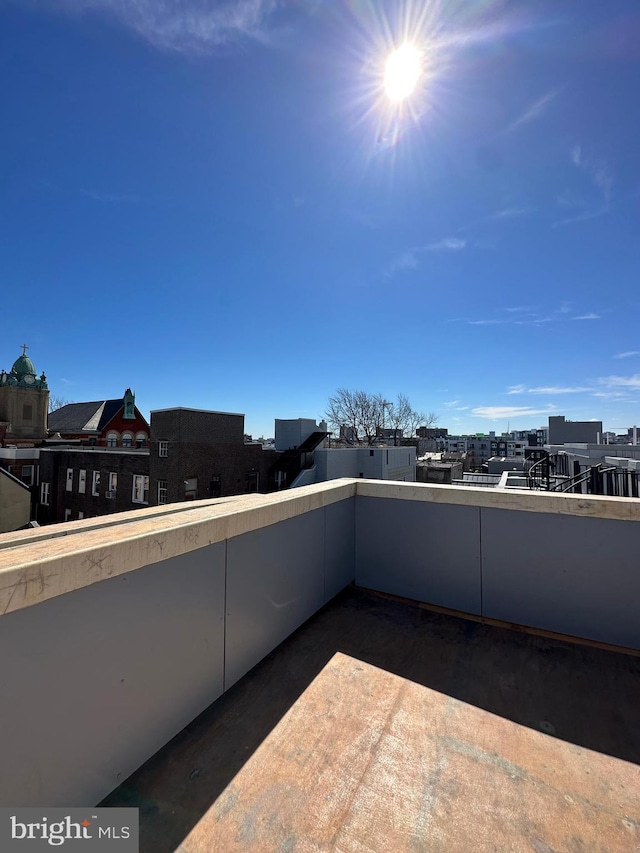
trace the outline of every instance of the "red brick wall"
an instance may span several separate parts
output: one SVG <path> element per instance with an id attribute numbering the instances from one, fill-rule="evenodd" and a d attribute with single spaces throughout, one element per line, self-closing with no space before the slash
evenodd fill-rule
<path id="1" fill-rule="evenodd" d="M 136 418 L 133 420 L 123 418 L 124 407 L 117 413 L 105 427 L 102 432 L 97 442 L 99 446 L 106 446 L 108 432 L 115 431 L 121 435 L 124 432 L 131 432 L 133 436 L 133 445 L 135 448 L 135 437 L 137 433 L 144 432 L 146 437 L 145 446 L 148 446 L 149 440 L 150 428 L 147 422 L 135 407 Z M 120 439 L 117 446 L 121 446 L 121 441 Z"/>

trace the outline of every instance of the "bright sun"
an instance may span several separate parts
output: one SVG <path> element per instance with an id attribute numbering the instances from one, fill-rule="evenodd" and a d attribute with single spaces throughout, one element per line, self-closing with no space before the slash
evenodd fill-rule
<path id="1" fill-rule="evenodd" d="M 421 55 L 417 48 L 408 43 L 406 43 L 390 54 L 386 62 L 384 81 L 385 90 L 388 97 L 391 101 L 398 102 L 404 100 L 412 94 L 421 75 Z"/>

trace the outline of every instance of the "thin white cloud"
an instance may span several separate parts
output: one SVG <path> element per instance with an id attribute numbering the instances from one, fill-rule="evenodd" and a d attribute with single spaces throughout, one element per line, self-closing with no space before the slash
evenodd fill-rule
<path id="1" fill-rule="evenodd" d="M 136 203 L 140 200 L 137 196 L 130 194 L 103 192 L 81 189 L 80 194 L 90 199 L 104 203 Z"/>
<path id="2" fill-rule="evenodd" d="M 534 209 L 529 207 L 509 207 L 498 211 L 490 216 L 486 217 L 486 221 L 495 221 L 507 219 L 520 218 L 534 212 Z"/>
<path id="3" fill-rule="evenodd" d="M 620 353 L 614 356 L 617 359 L 622 359 L 631 357 L 638 356 L 640 355 L 640 351 L 629 351 Z"/>
<path id="4" fill-rule="evenodd" d="M 553 223 L 553 227 L 559 227 L 564 225 L 586 221 L 596 218 L 598 218 L 609 213 L 608 205 L 592 211 L 586 211 L 571 217 Z"/>
<path id="5" fill-rule="evenodd" d="M 453 251 L 458 251 L 465 248 L 467 244 L 465 240 L 453 237 L 450 237 L 427 245 L 414 247 L 405 252 L 395 260 L 384 273 L 384 277 L 388 279 L 392 277 L 399 272 L 406 270 L 416 270 L 419 266 L 419 259 L 420 255 L 426 252 Z"/>
<path id="6" fill-rule="evenodd" d="M 597 391 L 592 393 L 592 396 L 603 399 L 612 400 L 612 401 L 621 402 L 625 401 L 627 398 L 627 392 L 619 391 Z"/>
<path id="7" fill-rule="evenodd" d="M 123 26 L 133 31 L 159 49 L 188 53 L 204 53 L 244 38 L 266 40 L 266 21 L 276 5 L 276 0 L 182 0 L 58 0 L 56 10 L 76 15 L 91 13 L 114 19 Z"/>
<path id="8" fill-rule="evenodd" d="M 462 400 L 452 400 L 454 401 L 444 402 L 442 405 L 446 407 L 454 407 L 458 405 L 461 401 Z"/>
<path id="9" fill-rule="evenodd" d="M 472 409 L 472 413 L 476 416 L 493 420 L 513 419 L 549 414 L 557 410 L 555 406 L 550 405 L 545 408 L 525 407 L 493 406 L 489 406 L 479 407 Z"/>
<path id="10" fill-rule="evenodd" d="M 572 320 L 581 320 L 579 321 L 588 320 L 596 320 L 601 319 L 599 315 L 592 312 L 587 314 L 572 317 Z"/>
<path id="11" fill-rule="evenodd" d="M 567 208 L 570 209 L 583 208 L 587 205 L 584 199 L 568 189 L 566 189 L 556 197 L 556 202 L 559 207 Z"/>
<path id="12" fill-rule="evenodd" d="M 636 374 L 628 377 L 618 376 L 613 376 L 605 377 L 600 380 L 603 384 L 614 387 L 623 387 L 636 389 L 640 389 L 640 374 Z"/>
<path id="13" fill-rule="evenodd" d="M 581 145 L 575 145 L 570 151 L 570 157 L 575 167 L 582 171 L 588 178 L 601 197 L 601 203 L 576 215 L 554 223 L 555 227 L 588 220 L 602 216 L 609 212 L 613 194 L 614 174 L 611 164 L 603 158 L 585 155 Z"/>
<path id="14" fill-rule="evenodd" d="M 521 385 L 510 386 L 507 392 L 508 395 L 521 394 L 526 393 L 540 395 L 558 395 L 590 392 L 592 388 L 585 386 L 546 386 L 530 387 L 520 384 Z"/>
<path id="15" fill-rule="evenodd" d="M 395 260 L 391 264 L 384 274 L 385 279 L 391 278 L 400 272 L 408 270 L 413 270 L 417 269 L 419 265 L 416 250 L 409 250 Z"/>
<path id="16" fill-rule="evenodd" d="M 467 244 L 466 240 L 454 237 L 450 237 L 430 244 L 424 247 L 424 251 L 455 251 L 464 249 Z"/>
<path id="17" fill-rule="evenodd" d="M 544 115 L 549 105 L 556 97 L 560 90 L 553 90 L 537 100 L 533 103 L 513 122 L 508 127 L 506 132 L 511 132 L 522 126 L 538 119 Z"/>
<path id="18" fill-rule="evenodd" d="M 580 393 L 585 393 L 590 391 L 593 389 L 583 386 L 546 386 L 542 387 L 527 388 L 527 392 L 532 394 L 547 395 L 558 395 Z"/>

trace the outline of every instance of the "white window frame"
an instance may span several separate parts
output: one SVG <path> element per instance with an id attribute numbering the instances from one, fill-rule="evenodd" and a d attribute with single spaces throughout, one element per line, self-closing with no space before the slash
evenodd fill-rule
<path id="1" fill-rule="evenodd" d="M 158 505 L 167 505 L 167 498 L 168 480 L 158 480 L 157 485 L 157 501 Z"/>
<path id="2" fill-rule="evenodd" d="M 145 432 L 138 432 L 135 436 L 135 447 L 144 447 L 147 443 L 148 438 Z"/>
<path id="3" fill-rule="evenodd" d="M 78 518 L 79 520 L 84 518 L 84 513 L 83 511 L 79 511 L 78 514 Z"/>
<path id="4" fill-rule="evenodd" d="M 71 520 L 71 516 L 72 512 L 71 509 L 67 508 L 64 511 L 64 521 L 66 522 L 70 520 Z"/>
<path id="5" fill-rule="evenodd" d="M 133 475 L 132 496 L 132 503 L 141 504 L 148 504 L 149 477 L 145 475 Z"/>
<path id="6" fill-rule="evenodd" d="M 91 492 L 92 496 L 99 496 L 100 480 L 100 470 L 92 470 L 92 488 Z"/>
<path id="7" fill-rule="evenodd" d="M 73 486 L 73 474 L 74 468 L 67 468 L 66 475 L 66 491 L 71 493 Z"/>
<path id="8" fill-rule="evenodd" d="M 117 491 L 118 480 L 118 476 L 117 472 L 109 472 L 108 477 L 108 491 Z"/>
<path id="9" fill-rule="evenodd" d="M 133 447 L 134 437 L 131 432 L 126 432 L 122 434 L 122 447 L 129 448 Z"/>
<path id="10" fill-rule="evenodd" d="M 86 469 L 80 469 L 79 471 L 78 494 L 86 494 Z"/>
<path id="11" fill-rule="evenodd" d="M 106 444 L 107 447 L 118 447 L 118 441 L 119 437 L 118 433 L 114 431 L 110 431 L 107 435 Z"/>
<path id="12" fill-rule="evenodd" d="M 47 506 L 49 505 L 50 491 L 50 482 L 41 482 L 41 487 L 40 504 Z"/>
<path id="13" fill-rule="evenodd" d="M 160 440 L 158 443 L 158 457 L 168 457 L 168 448 L 169 444 L 168 440 Z"/>
<path id="14" fill-rule="evenodd" d="M 21 465 L 21 478 L 24 483 L 29 486 L 33 486 L 35 483 L 35 466 L 32 464 Z M 25 473 L 25 469 L 31 469 L 29 481 L 27 481 Z"/>

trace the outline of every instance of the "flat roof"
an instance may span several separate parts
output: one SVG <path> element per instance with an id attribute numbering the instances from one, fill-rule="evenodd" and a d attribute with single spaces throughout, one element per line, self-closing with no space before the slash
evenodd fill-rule
<path id="1" fill-rule="evenodd" d="M 69 446 L 60 445 L 53 447 L 44 447 L 40 448 L 40 452 L 50 452 L 89 453 L 93 454 L 102 453 L 106 453 L 110 455 L 149 455 L 150 449 L 148 446 L 139 448 L 137 447 L 126 448 L 99 446 L 79 446 L 73 445 Z"/>
<path id="2" fill-rule="evenodd" d="M 178 407 L 173 407 L 151 410 L 151 414 L 163 412 L 182 411 L 186 411 L 207 414 L 230 415 L 238 417 L 245 417 L 245 413 L 223 412 L 223 411 L 199 409 L 187 407 L 177 406 Z"/>
<path id="3" fill-rule="evenodd" d="M 296 850 L 391 851 L 598 850 L 623 853 L 635 848 L 640 834 L 640 727 L 637 714 L 637 657 L 473 621 L 351 587 L 322 609 L 115 790 L 100 805 L 140 807 L 140 852 L 147 853 Z"/>

